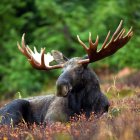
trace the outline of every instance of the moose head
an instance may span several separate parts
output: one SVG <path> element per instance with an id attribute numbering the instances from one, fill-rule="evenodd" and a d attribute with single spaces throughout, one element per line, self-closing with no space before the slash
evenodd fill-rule
<path id="1" fill-rule="evenodd" d="M 25 34 L 23 34 L 22 39 L 22 47 L 20 47 L 19 43 L 17 44 L 19 49 L 22 53 L 24 55 L 28 58 L 28 60 L 32 66 L 36 69 L 49 71 L 49 70 L 62 68 L 63 70 L 62 74 L 59 77 L 56 83 L 57 91 L 58 92 L 56 92 L 58 96 L 68 97 L 69 102 L 68 103 L 70 108 L 74 109 L 74 113 L 78 113 L 81 109 L 85 111 L 88 117 L 91 110 L 94 110 L 96 112 L 103 110 L 103 112 L 108 110 L 108 106 L 109 106 L 108 102 L 103 95 L 100 89 L 99 82 L 97 77 L 95 73 L 89 68 L 88 69 L 88 64 L 105 58 L 106 57 L 112 55 L 126 44 L 131 38 L 133 34 L 132 27 L 125 35 L 125 29 L 121 27 L 123 22 L 122 20 L 116 30 L 112 36 L 110 40 L 109 41 L 110 34 L 110 30 L 108 33 L 104 41 L 100 50 L 98 52 L 97 50 L 99 38 L 97 35 L 95 43 L 92 41 L 91 37 L 91 33 L 89 33 L 89 47 L 88 47 L 81 41 L 79 36 L 77 35 L 78 40 L 86 52 L 87 54 L 84 58 L 76 57 L 75 57 L 71 59 L 66 58 L 61 52 L 57 51 L 52 51 L 50 55 L 50 53 L 45 54 L 45 48 L 42 48 L 40 53 L 37 52 L 36 48 L 34 48 L 34 53 L 25 43 L 25 39 L 24 41 Z M 53 61 L 54 60 L 58 63 L 55 65 L 50 65 L 50 62 Z M 96 100 L 98 99 L 100 95 L 100 102 Z M 93 108 L 94 105 L 94 109 Z"/>

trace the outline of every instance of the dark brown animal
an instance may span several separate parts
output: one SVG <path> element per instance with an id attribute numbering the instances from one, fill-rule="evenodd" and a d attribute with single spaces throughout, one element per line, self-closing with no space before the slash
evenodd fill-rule
<path id="1" fill-rule="evenodd" d="M 38 124 L 40 123 L 56 121 L 68 121 L 70 117 L 75 115 L 73 114 L 79 114 L 83 111 L 88 119 L 92 111 L 98 116 L 103 113 L 108 111 L 109 105 L 108 99 L 105 96 L 101 91 L 98 78 L 94 72 L 89 68 L 88 69 L 88 64 L 97 61 L 106 57 L 113 54 L 127 43 L 133 35 L 132 27 L 125 36 L 125 28 L 121 29 L 122 25 L 122 20 L 109 42 L 108 39 L 110 35 L 110 31 L 109 31 L 101 49 L 97 51 L 98 42 L 99 38 L 97 37 L 95 43 L 93 43 L 91 38 L 91 34 L 89 34 L 89 47 L 87 47 L 80 39 L 77 35 L 79 43 L 83 46 L 88 55 L 83 58 L 78 57 L 70 59 L 68 59 L 60 52 L 54 51 L 50 54 L 45 54 L 45 48 L 41 49 L 41 53 L 37 53 L 36 47 L 34 53 L 25 43 L 24 38 L 25 34 L 23 35 L 22 40 L 22 46 L 21 48 L 18 42 L 18 47 L 22 54 L 26 56 L 31 65 L 36 69 L 43 70 L 47 71 L 53 69 L 63 68 L 63 72 L 59 77 L 56 83 L 56 89 L 57 87 L 56 95 L 43 96 L 35 97 L 28 99 L 18 99 L 13 101 L 5 106 L 0 110 L 1 120 L 1 124 L 10 124 L 12 120 L 13 125 L 17 124 L 23 120 L 28 123 L 32 123 L 34 122 Z M 50 67 L 49 63 L 54 60 L 59 64 L 51 66 Z"/>

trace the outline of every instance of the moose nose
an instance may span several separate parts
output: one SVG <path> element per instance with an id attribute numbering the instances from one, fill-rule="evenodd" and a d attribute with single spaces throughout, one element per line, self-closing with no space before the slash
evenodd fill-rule
<path id="1" fill-rule="evenodd" d="M 56 95 L 59 96 L 64 96 L 62 97 L 67 96 L 67 94 L 71 91 L 72 87 L 68 82 L 69 81 L 63 80 L 62 81 L 58 81 L 56 82 L 57 90 Z"/>

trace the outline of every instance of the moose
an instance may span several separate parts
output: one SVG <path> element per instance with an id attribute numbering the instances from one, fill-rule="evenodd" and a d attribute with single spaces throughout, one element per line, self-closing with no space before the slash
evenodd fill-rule
<path id="1" fill-rule="evenodd" d="M 24 121 L 29 124 L 35 123 L 37 124 L 49 122 L 54 122 L 58 121 L 65 122 L 69 121 L 70 117 L 76 114 L 80 114 L 81 112 L 85 113 L 86 118 L 88 119 L 93 111 L 95 115 L 99 116 L 108 111 L 110 105 L 108 100 L 106 96 L 102 93 L 97 75 L 88 66 L 88 64 L 102 59 L 113 54 L 125 45 L 131 38 L 133 34 L 132 27 L 125 35 L 125 30 L 122 26 L 123 21 L 121 21 L 119 25 L 109 41 L 110 34 L 110 30 L 108 33 L 102 45 L 101 49 L 98 52 L 97 50 L 99 38 L 98 35 L 94 43 L 91 38 L 91 33 L 89 33 L 89 48 L 83 43 L 78 35 L 77 36 L 79 42 L 86 52 L 88 54 L 84 57 L 76 57 L 69 59 L 64 56 L 60 51 L 54 50 L 50 53 L 45 54 L 45 48 L 42 48 L 40 53 L 38 53 L 35 47 L 33 52 L 25 42 L 25 34 L 23 34 L 21 44 L 17 43 L 18 47 L 20 51 L 28 60 L 32 67 L 36 69 L 41 70 L 49 71 L 49 70 L 62 68 L 63 70 L 62 74 L 59 77 L 56 82 L 56 95 L 50 95 L 40 96 L 22 99 L 17 99 L 12 101 L 0 109 L 0 114 L 1 118 L 0 125 L 9 125 L 11 124 L 16 125 Z M 49 63 L 53 61 L 57 62 L 53 66 Z"/>

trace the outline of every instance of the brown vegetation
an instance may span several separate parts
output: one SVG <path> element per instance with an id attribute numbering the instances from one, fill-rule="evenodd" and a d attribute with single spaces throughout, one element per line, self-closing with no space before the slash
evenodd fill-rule
<path id="1" fill-rule="evenodd" d="M 108 114 L 104 114 L 103 116 L 98 119 L 94 116 L 94 112 L 91 116 L 89 120 L 86 120 L 84 114 L 80 116 L 76 116 L 75 118 L 71 118 L 71 121 L 67 123 L 63 123 L 57 122 L 58 123 L 47 124 L 45 128 L 43 125 L 35 125 L 28 126 L 25 124 L 21 124 L 15 128 L 6 126 L 0 126 L 0 139 L 7 140 L 12 139 L 17 140 L 22 139 L 41 140 L 39 139 L 47 140 L 45 139 L 52 140 L 69 140 L 73 139 L 80 140 L 86 140 L 84 139 L 91 140 L 89 139 L 95 140 L 93 139 L 98 140 L 102 139 L 106 140 L 110 139 L 111 140 L 127 140 L 129 139 L 134 140 L 138 140 L 140 136 L 140 95 L 139 93 L 135 91 L 131 91 L 132 93 L 122 98 L 122 96 L 118 96 L 118 92 L 123 95 L 123 92 L 119 91 L 120 90 L 116 91 L 115 90 L 110 88 L 110 90 L 107 94 L 113 93 L 113 98 L 111 97 L 110 103 L 111 105 Z"/>

